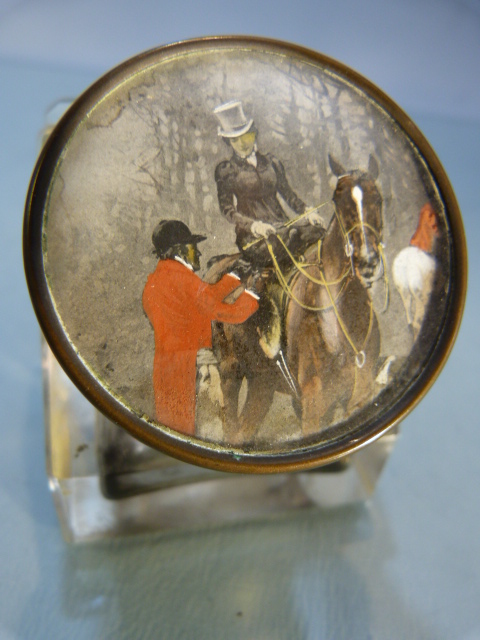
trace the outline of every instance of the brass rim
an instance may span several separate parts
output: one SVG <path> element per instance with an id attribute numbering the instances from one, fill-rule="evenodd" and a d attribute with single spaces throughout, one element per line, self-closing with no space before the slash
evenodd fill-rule
<path id="1" fill-rule="evenodd" d="M 148 51 L 126 61 L 103 76 L 81 95 L 58 123 L 41 152 L 34 171 L 26 201 L 23 237 L 24 264 L 27 282 L 34 309 L 44 335 L 55 356 L 70 378 L 97 409 L 146 444 L 187 462 L 222 471 L 269 473 L 306 469 L 332 462 L 363 447 L 376 439 L 403 420 L 425 395 L 438 376 L 448 357 L 458 333 L 465 302 L 467 282 L 467 251 L 460 211 L 452 188 L 441 164 L 427 140 L 404 111 L 382 91 L 358 73 L 335 60 L 297 45 L 256 37 L 218 36 L 181 42 Z M 78 355 L 65 334 L 50 295 L 43 263 L 42 236 L 44 212 L 54 168 L 63 149 L 88 110 L 123 79 L 136 71 L 176 54 L 223 48 L 232 48 L 268 51 L 296 57 L 337 73 L 370 96 L 397 122 L 422 156 L 435 180 L 446 210 L 451 238 L 452 270 L 448 303 L 436 344 L 431 351 L 424 368 L 400 398 L 372 423 L 355 432 L 355 437 L 347 435 L 332 442 L 310 445 L 306 442 L 298 449 L 279 454 L 246 452 L 213 445 L 194 438 L 177 437 L 174 432 L 136 414 L 111 395 L 97 380 Z"/>

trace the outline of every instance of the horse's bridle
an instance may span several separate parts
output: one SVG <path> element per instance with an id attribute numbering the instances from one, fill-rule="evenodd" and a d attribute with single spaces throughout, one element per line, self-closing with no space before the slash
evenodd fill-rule
<path id="1" fill-rule="evenodd" d="M 366 228 L 374 235 L 379 249 L 381 268 L 382 273 L 374 280 L 370 282 L 369 286 L 383 276 L 385 281 L 386 291 L 385 311 L 388 305 L 388 283 L 386 271 L 386 260 L 380 235 L 374 227 L 363 220 L 354 224 L 347 231 L 335 205 L 335 214 L 333 218 L 337 219 L 344 240 L 345 254 L 349 259 L 348 266 L 339 277 L 332 281 L 327 281 L 322 266 L 321 251 L 322 241 L 318 240 L 318 262 L 308 264 L 297 261 L 280 236 L 276 237 L 289 257 L 296 270 L 314 284 L 324 287 L 331 303 L 322 307 L 311 306 L 298 299 L 280 267 L 272 245 L 266 237 L 265 241 L 269 252 L 280 284 L 286 295 L 302 308 L 308 311 L 319 312 L 324 312 L 328 310 L 333 310 L 343 334 L 350 345 L 355 355 L 355 363 L 357 368 L 361 369 L 365 365 L 366 355 L 364 350 L 370 336 L 373 323 L 373 306 L 370 300 L 370 312 L 368 329 L 360 349 L 358 349 L 349 333 L 348 329 L 343 321 L 337 305 L 338 300 L 342 295 L 348 282 L 348 276 L 356 274 L 353 259 L 354 251 L 350 236 L 359 226 L 364 236 Z M 313 276 L 308 270 L 312 266 L 318 267 L 320 278 Z M 334 297 L 330 288 L 341 283 L 341 287 Z"/>
<path id="2" fill-rule="evenodd" d="M 389 302 L 389 285 L 387 269 L 387 263 L 383 244 L 380 233 L 370 224 L 362 220 L 355 223 L 347 230 L 339 213 L 336 205 L 334 202 L 334 212 L 344 239 L 345 254 L 350 261 L 351 265 L 352 273 L 356 272 L 353 260 L 354 252 L 353 244 L 350 238 L 351 234 L 358 228 L 361 229 L 363 237 L 366 237 L 365 229 L 368 229 L 374 236 L 376 240 L 380 259 L 379 269 L 377 269 L 375 275 L 370 279 L 365 278 L 360 274 L 357 275 L 364 285 L 369 288 L 376 282 L 383 278 L 385 285 L 385 301 L 383 309 L 380 311 L 383 313 L 387 310 Z"/>

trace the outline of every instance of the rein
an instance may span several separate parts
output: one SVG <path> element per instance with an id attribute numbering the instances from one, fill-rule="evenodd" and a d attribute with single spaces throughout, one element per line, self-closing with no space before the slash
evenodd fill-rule
<path id="1" fill-rule="evenodd" d="M 377 241 L 378 251 L 379 251 L 383 274 L 368 284 L 371 285 L 383 276 L 385 287 L 385 299 L 383 308 L 381 309 L 381 313 L 383 313 L 387 310 L 389 303 L 389 281 L 387 267 L 387 262 L 383 242 L 382 244 L 380 233 L 371 225 L 363 220 L 354 224 L 348 231 L 346 230 L 341 217 L 338 212 L 336 205 L 334 209 L 335 216 L 339 224 L 343 237 L 346 238 L 345 247 L 345 254 L 351 259 L 352 270 L 354 270 L 353 259 L 353 249 L 352 244 L 350 241 L 350 235 L 356 228 L 360 227 L 365 238 L 365 228 L 371 231 Z"/>
<path id="2" fill-rule="evenodd" d="M 275 270 L 279 282 L 285 294 L 302 308 L 309 311 L 320 312 L 326 311 L 332 309 L 332 304 L 324 306 L 311 306 L 306 304 L 296 297 L 284 274 L 281 269 L 274 252 L 273 247 L 267 239 L 265 239 Z M 298 263 L 280 238 L 278 238 L 287 252 L 297 270 L 309 280 L 314 283 L 323 286 L 328 286 L 323 276 L 323 272 L 321 272 L 323 280 L 318 280 L 306 271 L 305 267 Z M 347 283 L 347 276 L 350 272 L 349 268 L 341 277 L 338 281 L 329 284 L 337 284 L 343 281 L 342 286 L 336 297 L 336 301 L 341 296 Z M 316 266 L 320 267 L 316 263 L 308 266 Z M 321 241 L 318 242 L 320 246 Z"/>
<path id="3" fill-rule="evenodd" d="M 345 337 L 346 338 L 355 354 L 355 363 L 358 368 L 363 368 L 366 360 L 366 357 L 364 349 L 370 336 L 373 322 L 373 306 L 370 300 L 369 304 L 370 310 L 369 319 L 369 323 L 366 335 L 360 351 L 355 345 L 343 321 L 336 305 L 336 302 L 333 298 L 328 283 L 324 282 L 325 287 L 332 304 L 332 306 L 335 312 L 335 315 Z"/>
<path id="4" fill-rule="evenodd" d="M 358 349 L 352 339 L 337 307 L 337 302 L 343 293 L 348 281 L 347 277 L 351 272 L 350 265 L 337 280 L 328 282 L 325 278 L 323 271 L 320 265 L 315 263 L 308 266 L 317 266 L 320 273 L 320 280 L 309 274 L 301 263 L 297 262 L 285 245 L 281 239 L 280 241 L 297 269 L 303 275 L 310 281 L 321 286 L 325 287 L 331 304 L 321 307 L 314 307 L 306 304 L 297 298 L 294 294 L 292 289 L 289 285 L 279 265 L 273 250 L 273 246 L 266 240 L 267 246 L 273 262 L 278 279 L 286 295 L 304 309 L 309 311 L 322 312 L 329 310 L 333 310 L 340 327 L 346 339 L 350 345 L 355 355 L 355 363 L 358 368 L 363 368 L 366 358 L 364 349 L 370 336 L 373 322 L 373 306 L 371 302 L 369 304 L 370 309 L 368 329 L 362 345 L 360 349 Z M 343 281 L 342 286 L 334 298 L 330 289 L 331 286 L 338 284 Z M 318 243 L 318 253 L 320 258 L 321 246 L 321 240 Z"/>
<path id="5" fill-rule="evenodd" d="M 344 336 L 354 352 L 356 367 L 360 369 L 365 365 L 366 359 L 365 348 L 371 333 L 373 322 L 373 306 L 370 300 L 369 305 L 370 310 L 368 329 L 360 349 L 355 344 L 342 318 L 337 305 L 338 301 L 343 294 L 348 282 L 348 277 L 355 273 L 353 262 L 353 249 L 350 239 L 350 235 L 356 228 L 361 227 L 363 234 L 367 228 L 375 235 L 379 249 L 380 257 L 383 268 L 386 291 L 385 310 L 388 305 L 388 280 L 386 270 L 386 261 L 383 246 L 380 240 L 380 235 L 372 225 L 363 221 L 354 224 L 350 229 L 346 230 L 335 206 L 335 215 L 339 223 L 341 233 L 345 241 L 345 255 L 350 259 L 348 265 L 339 277 L 331 281 L 327 281 L 324 274 L 321 257 L 322 241 L 318 240 L 318 263 L 302 263 L 295 259 L 283 240 L 278 235 L 277 238 L 286 252 L 296 270 L 308 280 L 316 285 L 324 287 L 331 303 L 325 306 L 311 306 L 306 304 L 295 295 L 282 270 L 275 255 L 273 247 L 268 238 L 264 238 L 273 263 L 278 280 L 285 294 L 302 308 L 308 311 L 318 312 L 333 311 Z M 319 270 L 320 278 L 314 277 L 307 269 L 314 266 Z M 331 286 L 342 285 L 335 296 L 331 293 Z"/>
<path id="6" fill-rule="evenodd" d="M 297 222 L 310 214 L 318 211 L 324 206 L 332 202 L 329 200 L 322 203 L 315 207 L 308 209 L 301 214 L 294 218 L 289 220 L 279 227 L 279 230 L 287 228 L 291 226 Z M 265 239 L 264 237 L 259 237 L 243 246 L 244 251 L 250 248 Z"/>

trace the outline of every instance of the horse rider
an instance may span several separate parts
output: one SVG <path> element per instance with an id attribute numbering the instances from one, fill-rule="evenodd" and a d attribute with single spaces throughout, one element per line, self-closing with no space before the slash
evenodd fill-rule
<path id="1" fill-rule="evenodd" d="M 154 250 L 159 260 L 155 271 L 149 275 L 143 293 L 143 307 L 154 329 L 155 347 L 153 374 L 153 383 L 157 421 L 183 433 L 193 435 L 195 430 L 196 368 L 197 353 L 203 349 L 212 349 L 211 322 L 216 321 L 237 324 L 245 322 L 258 308 L 258 297 L 252 292 L 244 289 L 238 277 L 231 273 L 226 274 L 215 284 L 207 284 L 195 272 L 200 269 L 200 252 L 197 245 L 204 240 L 205 236 L 193 234 L 183 222 L 169 219 L 161 221 L 155 228 L 152 235 Z M 234 302 L 227 303 L 223 300 L 235 291 L 237 296 Z"/>
<path id="2" fill-rule="evenodd" d="M 235 225 L 236 241 L 244 259 L 255 266 L 263 266 L 270 263 L 270 259 L 265 242 L 255 242 L 255 240 L 266 239 L 277 234 L 279 230 L 289 219 L 278 197 L 279 195 L 302 220 L 291 227 L 286 239 L 287 247 L 291 242 L 293 250 L 303 250 L 309 245 L 318 240 L 323 230 L 323 220 L 316 209 L 306 214 L 306 205 L 290 187 L 282 162 L 270 153 L 262 154 L 257 149 L 257 129 L 252 119 L 245 117 L 241 101 L 230 101 L 215 108 L 214 113 L 219 123 L 218 134 L 231 149 L 232 154 L 229 160 L 224 160 L 217 165 L 215 173 L 219 206 L 222 214 L 229 222 Z"/>
<path id="3" fill-rule="evenodd" d="M 271 251 L 275 252 L 275 258 L 282 267 L 291 268 L 291 261 L 284 247 L 275 237 L 280 237 L 290 253 L 297 256 L 325 235 L 323 221 L 317 210 L 307 211 L 305 204 L 291 188 L 282 162 L 270 153 L 261 154 L 257 146 L 257 129 L 252 118 L 246 118 L 241 101 L 234 100 L 216 107 L 213 112 L 219 122 L 218 134 L 232 150 L 231 158 L 221 162 L 216 166 L 215 175 L 220 212 L 229 222 L 235 225 L 236 243 L 241 253 L 241 258 L 234 267 L 239 272 L 253 273 L 257 282 L 263 281 L 264 292 L 261 296 L 259 312 L 256 317 L 259 326 L 260 344 L 267 357 L 274 359 L 280 351 L 282 328 L 282 291 L 273 272 Z M 300 219 L 295 222 L 291 221 L 281 203 L 279 195 Z"/>

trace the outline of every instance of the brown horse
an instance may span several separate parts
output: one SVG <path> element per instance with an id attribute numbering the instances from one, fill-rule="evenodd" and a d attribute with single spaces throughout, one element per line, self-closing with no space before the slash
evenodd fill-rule
<path id="1" fill-rule="evenodd" d="M 284 324 L 282 348 L 275 358 L 268 358 L 260 346 L 258 312 L 242 325 L 218 325 L 213 328 L 213 344 L 218 357 L 224 404 L 224 423 L 225 439 L 232 444 L 242 444 L 252 440 L 269 410 L 276 390 L 290 393 L 305 436 L 317 433 L 366 403 L 373 395 L 380 345 L 379 328 L 367 289 L 381 274 L 383 267 L 381 244 L 382 224 L 382 199 L 375 183 L 379 166 L 371 155 L 367 172 L 355 171 L 348 173 L 329 156 L 330 165 L 338 180 L 333 199 L 335 211 L 324 239 L 306 250 L 302 261 L 290 256 L 294 267 L 293 276 L 287 277 L 282 266 L 275 261 L 275 249 L 280 241 L 283 252 L 287 250 L 280 237 L 268 242 L 285 299 Z M 238 416 L 240 388 L 244 379 L 248 382 L 247 396 L 242 411 Z M 271 304 L 267 296 L 261 296 L 262 278 L 255 283 L 264 306 Z M 229 256 L 219 268 L 223 269 L 235 259 Z M 272 309 L 266 309 L 267 318 Z"/>
<path id="2" fill-rule="evenodd" d="M 292 301 L 288 306 L 286 320 L 287 360 L 301 390 L 301 405 L 302 427 L 304 435 L 312 434 L 349 415 L 373 397 L 380 346 L 380 334 L 377 320 L 367 288 L 381 276 L 384 267 L 381 248 L 382 218 L 382 200 L 375 181 L 378 176 L 378 165 L 371 155 L 368 172 L 355 171 L 348 173 L 330 156 L 330 165 L 338 180 L 333 199 L 336 210 L 321 249 L 312 246 L 305 254 L 307 267 L 298 274 L 291 288 Z"/>

